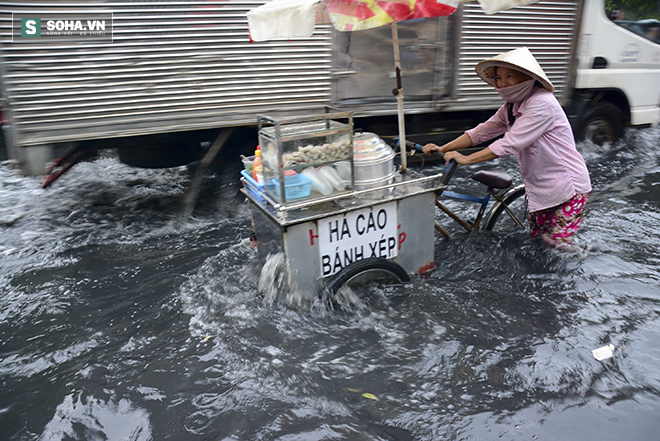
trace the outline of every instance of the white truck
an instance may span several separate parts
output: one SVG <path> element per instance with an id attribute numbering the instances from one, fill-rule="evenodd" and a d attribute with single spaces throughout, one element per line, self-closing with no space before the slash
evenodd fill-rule
<path id="1" fill-rule="evenodd" d="M 19 160 L 25 174 L 43 174 L 47 161 L 65 152 L 70 165 L 104 148 L 117 148 L 121 161 L 140 167 L 169 167 L 201 159 L 216 136 L 237 150 L 256 140 L 256 115 L 287 116 L 321 113 L 329 109 L 354 112 L 357 126 L 386 138 L 397 133 L 391 34 L 388 27 L 345 34 L 321 25 L 310 39 L 258 43 L 249 41 L 246 12 L 265 1 L 231 0 L 152 2 L 146 0 L 89 2 L 81 12 L 79 3 L 18 1 L 0 3 L 1 52 L 0 63 L 4 139 L 8 156 Z M 578 139 L 589 138 L 599 143 L 619 137 L 624 127 L 657 125 L 660 118 L 660 42 L 653 34 L 660 22 L 628 12 L 624 20 L 614 21 L 607 17 L 603 0 L 557 0 L 540 2 L 491 15 L 484 14 L 476 2 L 462 3 L 457 13 L 447 17 L 413 20 L 398 24 L 408 140 L 417 135 L 462 130 L 489 116 L 502 103 L 498 95 L 475 75 L 474 66 L 480 60 L 520 46 L 528 46 L 556 87 L 556 95 L 568 113 Z M 77 35 L 71 18 L 84 16 L 94 23 L 109 17 L 102 36 Z M 41 21 L 43 34 L 35 37 L 24 24 L 35 17 Z M 45 35 L 61 26 L 62 36 Z"/>

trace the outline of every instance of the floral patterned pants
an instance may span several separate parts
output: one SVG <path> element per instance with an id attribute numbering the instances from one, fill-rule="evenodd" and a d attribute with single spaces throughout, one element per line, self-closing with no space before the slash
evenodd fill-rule
<path id="1" fill-rule="evenodd" d="M 586 205 L 589 198 L 589 194 L 577 194 L 566 202 L 557 206 L 542 210 L 530 213 L 528 219 L 532 237 L 542 236 L 540 237 L 551 245 L 558 246 L 572 244 L 573 239 L 583 219 Z"/>

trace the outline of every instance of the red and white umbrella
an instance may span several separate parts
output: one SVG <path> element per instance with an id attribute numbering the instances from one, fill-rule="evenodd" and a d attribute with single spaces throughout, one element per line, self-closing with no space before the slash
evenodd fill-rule
<path id="1" fill-rule="evenodd" d="M 441 2 L 434 0 L 273 0 L 268 3 L 253 9 L 247 13 L 250 38 L 254 41 L 300 38 L 308 38 L 313 34 L 315 25 L 331 23 L 338 31 L 355 31 L 369 29 L 390 24 L 392 28 L 394 56 L 397 87 L 397 103 L 402 172 L 406 172 L 405 131 L 403 97 L 397 27 L 395 23 L 418 18 L 447 16 L 454 13 L 460 3 L 469 0 L 446 0 Z M 538 2 L 540 0 L 478 0 L 485 13 L 493 13 L 514 7 Z"/>

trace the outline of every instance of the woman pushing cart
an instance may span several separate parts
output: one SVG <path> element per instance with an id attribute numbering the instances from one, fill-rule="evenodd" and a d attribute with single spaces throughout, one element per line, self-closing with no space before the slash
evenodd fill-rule
<path id="1" fill-rule="evenodd" d="M 553 93 L 554 87 L 530 51 L 524 46 L 478 63 L 476 69 L 478 75 L 495 89 L 506 102 L 493 117 L 450 142 L 441 146 L 429 143 L 423 147 L 424 153 L 441 152 L 447 162 L 453 160 L 462 165 L 472 164 L 513 155 L 519 164 L 530 210 L 528 221 L 532 237 L 540 236 L 544 241 L 560 248 L 570 246 L 582 221 L 591 186 L 589 174 L 584 160 L 576 148 L 573 135 L 567 117 Z M 469 155 L 463 155 L 458 150 L 483 143 L 502 135 L 504 135 L 484 149 Z"/>

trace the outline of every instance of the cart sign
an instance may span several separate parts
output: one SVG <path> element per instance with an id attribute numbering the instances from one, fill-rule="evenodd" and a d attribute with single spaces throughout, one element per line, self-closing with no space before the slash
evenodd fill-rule
<path id="1" fill-rule="evenodd" d="M 318 234 L 321 262 L 321 271 L 322 277 L 329 276 L 358 261 L 369 258 L 381 258 L 390 259 L 396 257 L 398 249 L 396 237 L 397 233 L 397 206 L 396 202 L 389 203 L 318 220 Z"/>

